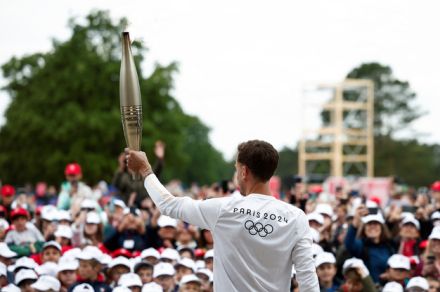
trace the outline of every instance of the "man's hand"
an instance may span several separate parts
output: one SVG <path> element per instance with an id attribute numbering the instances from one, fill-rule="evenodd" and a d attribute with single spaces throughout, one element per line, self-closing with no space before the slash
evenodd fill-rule
<path id="1" fill-rule="evenodd" d="M 136 174 L 140 174 L 141 175 L 144 180 L 148 175 L 153 173 L 151 166 L 145 153 L 145 152 L 131 150 L 127 148 L 126 147 L 125 151 L 129 170 Z"/>

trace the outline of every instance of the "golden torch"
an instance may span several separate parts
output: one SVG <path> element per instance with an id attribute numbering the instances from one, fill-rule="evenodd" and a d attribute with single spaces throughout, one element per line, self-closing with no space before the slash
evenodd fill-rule
<path id="1" fill-rule="evenodd" d="M 123 32 L 122 37 L 122 54 L 120 74 L 120 103 L 122 124 L 127 147 L 133 150 L 139 151 L 141 146 L 142 136 L 142 107 L 140 89 L 138 77 L 134 61 L 131 50 L 131 46 L 129 34 L 128 32 Z M 140 179 L 140 176 L 133 175 L 134 180 Z"/>
<path id="2" fill-rule="evenodd" d="M 122 37 L 122 56 L 120 74 L 120 103 L 122 124 L 127 147 L 133 150 L 139 151 L 141 146 L 142 134 L 142 107 L 140 89 L 138 77 L 131 49 L 130 37 L 128 32 L 123 32 Z"/>

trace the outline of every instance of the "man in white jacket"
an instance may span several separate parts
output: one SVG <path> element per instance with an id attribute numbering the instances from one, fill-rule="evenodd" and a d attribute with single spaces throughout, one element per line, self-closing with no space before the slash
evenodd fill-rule
<path id="1" fill-rule="evenodd" d="M 239 145 L 236 163 L 237 179 L 242 197 L 233 196 L 200 201 L 185 197 L 175 197 L 168 192 L 153 173 L 145 153 L 126 149 L 129 170 L 141 175 L 144 179 L 146 189 L 157 206 L 163 214 L 170 216 L 212 231 L 215 245 L 214 274 L 214 291 L 289 291 L 292 264 L 295 265 L 300 291 L 320 291 L 311 250 L 312 242 L 308 221 L 303 211 L 271 196 L 268 183 L 278 164 L 278 153 L 268 142 L 253 140 Z"/>

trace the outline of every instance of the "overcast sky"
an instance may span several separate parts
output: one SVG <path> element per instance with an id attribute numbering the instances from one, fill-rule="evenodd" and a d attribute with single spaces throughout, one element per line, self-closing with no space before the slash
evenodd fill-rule
<path id="1" fill-rule="evenodd" d="M 109 10 L 115 19 L 124 16 L 129 19 L 131 37 L 143 40 L 150 50 L 144 65 L 147 73 L 156 61 L 165 64 L 176 60 L 180 65 L 180 72 L 176 77 L 175 96 L 186 112 L 197 115 L 212 129 L 211 136 L 212 143 L 230 159 L 239 142 L 253 138 L 266 139 L 279 149 L 284 145 L 294 147 L 301 134 L 301 103 L 303 85 L 315 82 L 338 82 L 354 67 L 364 62 L 377 61 L 392 67 L 396 76 L 409 82 L 418 95 L 418 104 L 429 113 L 414 124 L 414 129 L 424 134 L 423 141 L 440 143 L 440 56 L 440 16 L 440 2 L 434 1 L 356 1 L 352 0 L 262 1 L 225 0 L 221 1 L 188 1 L 176 0 L 144 1 L 78 0 L 74 1 L 14 0 L 0 3 L 0 64 L 14 56 L 50 50 L 52 37 L 65 41 L 69 36 L 67 21 L 71 16 L 82 17 L 95 8 Z M 8 96 L 3 91 L 0 95 L 0 123 L 4 122 L 3 113 L 9 102 Z M 4 85 L 4 79 L 0 79 L 0 84 Z"/>

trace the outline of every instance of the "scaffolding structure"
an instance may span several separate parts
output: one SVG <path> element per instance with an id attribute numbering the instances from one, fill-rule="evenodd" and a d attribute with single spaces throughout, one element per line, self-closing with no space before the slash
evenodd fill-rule
<path id="1" fill-rule="evenodd" d="M 299 173 L 302 177 L 317 174 L 338 177 L 350 176 L 373 177 L 374 161 L 374 135 L 373 131 L 374 117 L 374 86 L 372 80 L 348 79 L 336 84 L 321 84 L 303 92 L 304 99 L 302 112 L 304 116 L 303 121 L 307 121 L 308 109 L 312 108 L 316 117 L 312 118 L 316 128 L 310 128 L 310 125 L 304 125 L 303 135 L 299 145 Z M 321 102 L 315 100 L 309 92 L 318 92 L 317 96 L 321 97 Z M 327 92 L 321 96 L 319 92 Z"/>

